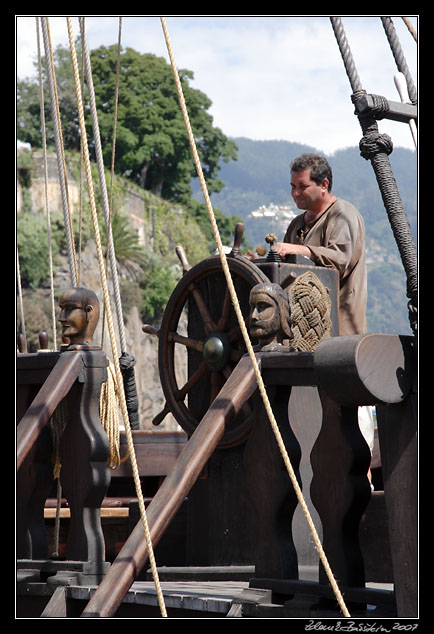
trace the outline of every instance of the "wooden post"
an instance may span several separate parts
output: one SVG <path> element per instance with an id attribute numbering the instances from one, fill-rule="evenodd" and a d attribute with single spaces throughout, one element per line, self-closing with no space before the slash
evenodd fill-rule
<path id="1" fill-rule="evenodd" d="M 377 406 L 377 417 L 386 508 L 388 520 L 390 546 L 398 616 L 403 617 L 418 617 L 418 441 L 418 428 L 416 394 L 412 394 L 403 403 Z"/>
<path id="2" fill-rule="evenodd" d="M 47 423 L 61 400 L 65 399 L 67 407 L 67 418 L 60 445 L 61 477 L 63 494 L 67 499 L 71 512 L 70 528 L 68 532 L 67 558 L 76 561 L 104 562 L 104 540 L 100 523 L 100 507 L 110 481 L 110 472 L 107 465 L 108 451 L 108 440 L 99 419 L 99 400 L 102 382 L 106 380 L 107 358 L 101 350 L 90 350 L 80 349 L 51 354 L 23 355 L 18 362 L 18 381 L 22 398 L 31 398 L 37 386 L 43 384 L 19 423 L 17 434 L 19 441 L 19 468 L 17 477 L 19 529 L 17 540 L 17 553 L 19 558 L 44 559 L 48 557 L 44 520 L 44 503 L 54 486 L 53 467 L 53 444 Z M 23 402 L 16 408 L 21 411 L 26 407 Z"/>
<path id="3" fill-rule="evenodd" d="M 292 521 L 294 512 L 298 503 L 292 484 L 288 475 L 260 395 L 255 394 L 256 419 L 252 431 L 246 444 L 245 459 L 250 494 L 256 513 L 255 519 L 256 537 L 254 552 L 255 574 L 256 578 L 298 579 L 298 562 L 292 534 Z M 292 431 L 288 417 L 288 403 L 292 386 L 267 386 L 267 392 L 273 407 L 273 412 L 292 465 L 297 475 L 301 454 L 299 444 Z"/>
<path id="4" fill-rule="evenodd" d="M 99 414 L 99 401 L 102 383 L 106 380 L 107 357 L 101 350 L 84 351 L 80 352 L 83 360 L 83 371 L 67 397 L 68 420 L 62 437 L 60 450 L 62 491 L 68 502 L 71 512 L 71 518 L 68 532 L 66 556 L 68 560 L 101 562 L 105 560 L 105 547 L 100 518 L 101 504 L 110 482 L 110 473 L 107 463 L 109 448 L 108 438 L 101 425 Z"/>
<path id="5" fill-rule="evenodd" d="M 319 392 L 323 411 L 322 427 L 311 454 L 311 461 L 313 473 L 311 485 L 311 497 L 321 519 L 323 535 L 323 545 L 326 556 L 335 577 L 342 586 L 354 586 L 363 587 L 365 583 L 364 564 L 358 537 L 360 520 L 370 498 L 370 486 L 367 477 L 370 461 L 370 452 L 358 425 L 358 407 L 343 407 L 331 400 L 321 388 Z M 322 565 L 319 572 L 319 583 L 328 583 L 327 578 Z"/>

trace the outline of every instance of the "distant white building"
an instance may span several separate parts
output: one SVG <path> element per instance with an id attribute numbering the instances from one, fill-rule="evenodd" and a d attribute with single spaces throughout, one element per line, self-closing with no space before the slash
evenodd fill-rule
<path id="1" fill-rule="evenodd" d="M 298 215 L 298 211 L 291 204 L 277 205 L 271 202 L 268 206 L 262 205 L 257 209 L 251 212 L 247 217 L 247 222 L 250 229 L 250 234 L 254 236 L 255 241 L 263 239 L 262 234 L 273 232 L 282 238 L 290 222 Z"/>
<path id="2" fill-rule="evenodd" d="M 284 205 L 276 205 L 271 202 L 268 206 L 262 205 L 257 209 L 251 212 L 248 216 L 248 218 L 253 220 L 260 219 L 265 219 L 268 221 L 273 221 L 279 225 L 283 224 L 287 225 L 297 215 L 297 211 L 290 204 Z"/>

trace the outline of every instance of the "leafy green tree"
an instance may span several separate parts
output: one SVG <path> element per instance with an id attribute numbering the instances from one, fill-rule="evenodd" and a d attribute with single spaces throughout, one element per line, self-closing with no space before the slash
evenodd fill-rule
<path id="1" fill-rule="evenodd" d="M 80 131 L 74 79 L 69 48 L 58 45 L 53 52 L 62 134 L 65 148 L 77 151 L 80 147 Z M 42 138 L 40 104 L 39 73 L 35 79 L 26 78 L 17 82 L 17 138 L 22 141 L 30 143 L 33 147 L 42 147 Z M 50 147 L 55 145 L 54 134 L 46 68 L 45 57 L 41 57 L 42 80 L 44 88 L 44 111 L 46 127 L 47 143 Z M 76 47 L 79 66 L 80 64 L 80 49 L 79 40 L 77 40 Z M 39 65 L 35 61 L 35 68 Z"/>
<path id="2" fill-rule="evenodd" d="M 171 67 L 163 58 L 150 54 L 141 54 L 130 48 L 121 51 L 116 143 L 116 170 L 129 174 L 140 186 L 164 198 L 185 202 L 191 197 L 190 181 L 196 174 L 186 130 L 179 103 Z M 226 162 L 236 158 L 236 144 L 227 139 L 220 129 L 213 127 L 211 115 L 207 111 L 212 103 L 205 94 L 189 85 L 188 81 L 193 79 L 193 73 L 187 70 L 178 70 L 189 111 L 189 115 L 208 188 L 212 192 L 220 191 L 224 184 L 218 177 L 220 158 Z M 117 46 L 103 47 L 92 51 L 91 60 L 102 143 L 106 164 L 110 163 L 113 129 L 113 117 L 117 54 Z"/>
<path id="3" fill-rule="evenodd" d="M 23 212 L 19 214 L 17 224 L 18 228 L 17 235 L 17 241 L 20 263 L 20 271 L 21 281 L 24 287 L 36 288 L 44 283 L 48 279 L 49 271 L 49 250 L 46 219 L 42 214 L 36 214 L 29 212 Z M 62 247 L 62 235 L 57 222 L 53 220 L 51 237 L 53 252 L 58 253 Z"/>
<path id="4" fill-rule="evenodd" d="M 127 176 L 144 188 L 166 199 L 186 203 L 191 195 L 190 184 L 196 173 L 171 67 L 164 58 L 149 54 L 141 54 L 130 48 L 121 50 L 116 140 L 116 171 Z M 219 128 L 213 126 L 213 120 L 208 111 L 212 103 L 205 94 L 189 85 L 194 73 L 187 70 L 179 70 L 196 144 L 210 193 L 221 191 L 224 185 L 219 177 L 220 161 L 236 160 L 236 144 L 225 136 Z M 111 162 L 114 115 L 114 103 L 117 57 L 117 45 L 101 47 L 91 52 L 91 65 L 100 132 L 105 164 L 109 167 Z M 69 49 L 59 46 L 53 51 L 65 149 L 77 150 L 81 146 L 74 83 Z M 42 145 L 40 120 L 39 81 L 26 79 L 17 83 L 17 136 L 21 141 L 28 142 L 34 147 Z M 44 99 L 48 145 L 54 145 L 49 93 L 46 88 Z M 90 152 L 94 151 L 91 118 L 87 110 L 87 122 Z M 45 58 L 42 58 L 43 85 L 46 86 Z M 77 40 L 76 50 L 80 68 L 80 46 Z"/>

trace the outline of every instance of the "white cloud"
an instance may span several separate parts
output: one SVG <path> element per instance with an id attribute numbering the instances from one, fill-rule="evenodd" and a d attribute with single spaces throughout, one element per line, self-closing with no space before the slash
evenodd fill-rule
<path id="1" fill-rule="evenodd" d="M 309 144 L 330 154 L 338 148 L 357 145 L 362 134 L 350 100 L 351 89 L 328 16 L 168 16 L 166 19 L 177 64 L 194 72 L 194 86 L 206 93 L 213 103 L 210 111 L 217 126 L 228 136 L 244 136 L 255 139 L 282 139 Z M 369 92 L 383 95 L 392 100 L 399 101 L 393 80 L 396 67 L 379 17 L 351 16 L 342 20 L 362 85 Z M 143 53 L 151 52 L 168 58 L 159 16 L 124 16 L 122 22 L 122 44 Z M 31 16 L 18 16 L 17 21 L 17 73 L 19 77 L 33 75 L 32 56 L 36 50 L 35 18 Z M 90 48 L 117 43 L 119 18 L 114 16 L 87 16 L 86 29 Z M 400 17 L 393 17 L 394 24 L 415 83 L 417 79 L 417 46 Z M 414 147 L 408 126 L 381 120 L 380 131 L 391 134 L 395 146 Z M 68 43 L 65 17 L 50 17 L 50 26 L 54 45 Z M 78 21 L 74 18 L 74 32 L 79 35 Z"/>

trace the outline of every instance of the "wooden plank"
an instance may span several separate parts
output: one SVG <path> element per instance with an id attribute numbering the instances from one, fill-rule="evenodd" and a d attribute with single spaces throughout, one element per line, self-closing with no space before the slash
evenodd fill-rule
<path id="1" fill-rule="evenodd" d="M 65 586 L 58 586 L 46 606 L 42 613 L 40 618 L 67 618 L 66 591 Z"/>
<path id="2" fill-rule="evenodd" d="M 177 459 L 188 440 L 188 435 L 184 432 L 171 432 L 138 430 L 132 432 L 136 458 L 140 476 L 163 476 L 167 475 Z M 125 477 L 133 477 L 130 459 L 128 459 L 112 472 L 112 478 Z M 125 433 L 122 432 L 120 438 L 120 453 L 121 457 L 127 455 L 127 441 Z"/>
<path id="3" fill-rule="evenodd" d="M 129 508 L 101 508 L 101 518 L 110 517 L 128 517 L 129 513 Z M 44 519 L 52 519 L 56 517 L 56 508 L 44 508 Z M 70 518 L 70 508 L 61 508 L 59 513 L 60 518 Z"/>

